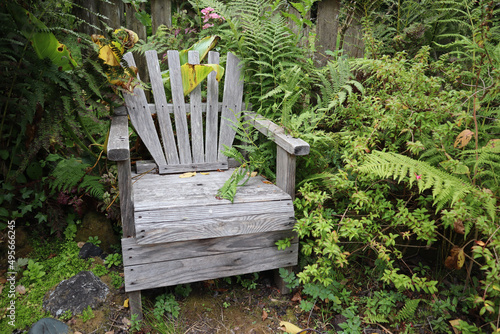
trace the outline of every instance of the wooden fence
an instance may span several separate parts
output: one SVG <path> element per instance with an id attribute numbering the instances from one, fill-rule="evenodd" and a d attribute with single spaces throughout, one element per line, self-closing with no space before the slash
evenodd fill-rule
<path id="1" fill-rule="evenodd" d="M 323 0 L 318 2 L 316 21 L 317 47 L 318 52 L 316 58 L 318 65 L 324 65 L 330 57 L 326 55 L 325 50 L 336 50 L 338 32 L 342 35 L 343 49 L 346 54 L 351 57 L 363 57 L 364 51 L 359 13 L 353 13 L 348 20 L 348 24 L 339 25 L 339 15 L 341 7 L 341 0 Z M 81 27 L 81 31 L 89 34 L 102 33 L 99 29 L 105 28 L 103 21 L 111 28 L 125 27 L 136 32 L 141 39 L 146 39 L 146 29 L 135 17 L 135 8 L 129 4 L 124 4 L 122 0 L 108 0 L 104 2 L 100 0 L 74 0 L 80 8 L 75 8 L 75 14 L 90 24 Z M 149 0 L 152 23 L 152 31 L 155 32 L 158 26 L 164 24 L 171 27 L 171 19 L 172 5 L 176 5 L 176 0 Z M 145 5 L 141 4 L 141 10 L 145 10 Z"/>

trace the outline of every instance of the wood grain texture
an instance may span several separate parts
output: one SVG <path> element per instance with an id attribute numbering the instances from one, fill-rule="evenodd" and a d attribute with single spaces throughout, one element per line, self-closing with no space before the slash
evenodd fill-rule
<path id="1" fill-rule="evenodd" d="M 119 116 L 115 115 L 112 119 L 108 137 L 107 148 L 107 159 L 114 161 L 121 161 L 126 160 L 130 158 L 129 143 L 128 120 L 128 116 Z"/>
<path id="2" fill-rule="evenodd" d="M 125 279 L 125 289 L 127 292 L 173 285 L 244 274 L 284 267 L 292 266 L 297 264 L 298 244 L 291 244 L 293 245 L 285 250 L 278 250 L 276 246 L 265 248 L 248 250 L 237 252 L 213 255 L 149 264 L 144 264 L 124 267 Z"/>
<path id="3" fill-rule="evenodd" d="M 150 103 L 149 106 L 150 111 L 152 115 L 154 115 L 158 112 L 157 111 L 155 104 Z M 171 114 L 173 114 L 173 104 L 169 103 L 167 105 L 167 111 Z M 202 113 L 206 113 L 207 111 L 207 103 L 202 103 L 201 105 L 202 111 Z M 222 105 L 219 103 L 217 107 L 217 112 L 220 113 L 222 109 Z M 190 103 L 185 103 L 185 108 L 186 110 L 190 110 Z"/>
<path id="4" fill-rule="evenodd" d="M 179 164 L 179 159 L 173 130 L 170 115 L 168 111 L 166 96 L 159 65 L 157 52 L 154 50 L 148 50 L 145 54 L 154 98 L 160 131 L 163 142 L 164 150 L 166 158 L 168 164 Z"/>
<path id="5" fill-rule="evenodd" d="M 172 94 L 172 98 L 174 106 L 175 125 L 177 136 L 177 140 L 179 153 L 180 163 L 185 164 L 192 163 L 192 158 L 189 137 L 188 127 L 183 90 L 179 55 L 178 51 L 169 50 L 167 52 L 170 77 Z M 163 166 L 159 164 L 160 167 Z"/>
<path id="6" fill-rule="evenodd" d="M 293 238 L 291 243 L 297 243 L 298 239 L 294 231 L 288 230 L 262 233 L 239 235 L 235 236 L 186 241 L 156 244 L 138 244 L 134 238 L 125 238 L 121 240 L 123 252 L 123 262 L 124 266 L 153 263 L 212 255 L 255 249 L 270 247 L 275 247 L 276 242 L 288 238 Z"/>
<path id="7" fill-rule="evenodd" d="M 131 173 L 130 160 L 123 161 L 117 161 L 118 177 L 118 184 L 120 192 L 120 209 L 123 233 L 123 238 L 135 237 L 134 211 L 134 207 L 132 191 Z"/>
<path id="8" fill-rule="evenodd" d="M 149 108 L 144 91 L 140 87 L 136 87 L 133 94 L 124 93 L 124 98 L 130 118 L 132 124 L 153 158 L 158 165 L 162 166 L 166 165 L 166 161 L 156 130 Z M 129 66 L 136 66 L 133 55 L 129 52 L 123 56 Z"/>
<path id="9" fill-rule="evenodd" d="M 137 316 L 136 321 L 143 320 L 141 291 L 139 290 L 137 291 L 132 291 L 128 293 L 130 309 L 132 315 L 137 313 Z"/>
<path id="10" fill-rule="evenodd" d="M 241 65 L 239 59 L 231 53 L 228 53 L 227 58 L 226 65 L 225 80 L 223 96 L 221 120 L 220 132 L 218 150 L 218 161 L 227 161 L 227 157 L 222 153 L 225 149 L 225 146 L 230 147 L 232 146 L 234 138 L 236 132 L 234 128 L 237 120 L 240 116 L 243 96 L 243 82 L 241 79 Z"/>
<path id="11" fill-rule="evenodd" d="M 266 136 L 275 143 L 286 151 L 291 154 L 300 156 L 309 154 L 310 150 L 310 147 L 308 143 L 301 139 L 292 137 L 292 136 L 286 134 L 283 128 L 268 120 L 261 116 L 254 113 L 245 113 L 245 119 L 251 123 L 257 130 Z"/>
<path id="12" fill-rule="evenodd" d="M 137 225 L 136 238 L 138 244 L 157 244 L 161 243 L 182 241 L 235 236 L 265 232 L 291 230 L 295 224 L 295 220 L 293 214 L 279 213 L 265 213 L 267 214 L 239 215 L 184 221 L 174 221 L 162 223 L 143 224 Z"/>
<path id="13" fill-rule="evenodd" d="M 168 27 L 172 26 L 171 18 L 172 4 L 172 0 L 150 0 L 151 12 L 151 16 L 152 34 L 154 35 L 160 25 L 165 25 Z"/>
<path id="14" fill-rule="evenodd" d="M 204 146 L 204 139 L 203 122 L 201 106 L 201 85 L 198 85 L 190 94 L 191 129 L 191 133 L 192 155 L 194 163 L 202 163 L 205 161 Z M 199 55 L 198 51 L 188 51 L 188 63 L 194 65 L 199 63 Z"/>
<path id="15" fill-rule="evenodd" d="M 296 156 L 289 153 L 283 149 L 279 146 L 277 146 L 276 184 L 279 187 L 293 198 L 295 198 L 295 186 L 296 164 Z"/>
<path id="16" fill-rule="evenodd" d="M 207 87 L 206 120 L 206 133 L 205 158 L 207 162 L 216 162 L 218 158 L 218 137 L 219 107 L 218 97 L 219 93 L 219 86 L 216 77 L 216 72 L 211 72 L 208 77 Z M 219 53 L 211 51 L 208 54 L 208 64 L 219 64 Z"/>

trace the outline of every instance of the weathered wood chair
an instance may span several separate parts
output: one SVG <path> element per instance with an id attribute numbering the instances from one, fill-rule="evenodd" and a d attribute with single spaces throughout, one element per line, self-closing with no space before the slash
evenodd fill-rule
<path id="1" fill-rule="evenodd" d="M 123 231 L 122 247 L 126 290 L 129 294 L 132 312 L 141 315 L 141 290 L 293 266 L 297 264 L 298 242 L 292 229 L 295 221 L 292 201 L 295 184 L 295 156 L 309 154 L 309 144 L 285 134 L 282 128 L 254 114 L 246 113 L 256 128 L 277 143 L 277 185 L 266 182 L 261 176 L 254 177 L 244 186 L 239 188 L 233 203 L 216 198 L 217 191 L 231 175 L 230 161 L 221 153 L 224 145 L 231 146 L 236 133 L 230 122 L 241 114 L 243 93 L 239 60 L 232 54 L 228 54 L 222 103 L 218 102 L 218 84 L 213 73 L 208 76 L 206 104 L 201 101 L 201 87 L 196 88 L 190 95 L 190 101 L 186 104 L 182 89 L 178 51 L 167 51 L 173 103 L 167 103 L 161 77 L 157 53 L 149 50 L 146 56 L 155 104 L 148 104 L 144 91 L 136 87 L 133 94 L 125 94 L 125 107 L 119 108 L 113 118 L 109 136 L 107 156 L 111 160 L 117 161 Z M 128 117 L 155 162 L 137 162 L 137 172 L 131 172 L 129 146 Z M 275 241 L 294 236 L 292 246 L 284 250 L 278 250 Z M 212 171 L 187 178 L 179 178 L 179 172 Z M 219 53 L 209 52 L 209 63 L 219 63 Z M 189 52 L 189 63 L 198 64 L 198 52 Z M 124 56 L 130 67 L 135 65 L 132 55 L 128 54 Z M 152 119 L 155 112 L 158 125 Z M 156 170 L 156 174 L 148 173 L 152 168 Z"/>

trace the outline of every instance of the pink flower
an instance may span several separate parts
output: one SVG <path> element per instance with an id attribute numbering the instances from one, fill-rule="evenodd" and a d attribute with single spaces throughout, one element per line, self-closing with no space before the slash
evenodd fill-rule
<path id="1" fill-rule="evenodd" d="M 207 7 L 201 10 L 202 15 L 203 14 L 206 15 L 211 12 L 215 10 L 214 9 L 210 7 Z"/>
<path id="2" fill-rule="evenodd" d="M 202 29 L 205 30 L 203 29 L 208 29 L 209 27 L 213 27 L 214 25 L 215 24 L 211 24 L 207 23 L 208 24 L 203 25 Z"/>
<path id="3" fill-rule="evenodd" d="M 421 175 L 419 175 L 415 173 L 416 179 L 419 180 L 421 179 Z"/>

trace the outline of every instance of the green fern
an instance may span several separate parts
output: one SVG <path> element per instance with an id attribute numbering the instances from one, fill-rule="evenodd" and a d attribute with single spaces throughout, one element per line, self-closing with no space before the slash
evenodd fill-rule
<path id="1" fill-rule="evenodd" d="M 83 189 L 95 198 L 101 199 L 105 191 L 105 187 L 100 181 L 101 177 L 97 176 L 88 175 L 88 170 L 91 166 L 78 160 L 73 157 L 66 159 L 61 159 L 56 166 L 50 176 L 51 176 L 50 188 L 53 190 L 62 191 L 69 191 L 78 186 L 79 189 Z"/>
<path id="2" fill-rule="evenodd" d="M 371 324 L 384 323 L 388 323 L 389 321 L 385 315 L 380 314 L 376 314 L 366 313 L 364 317 L 363 316 L 363 321 Z"/>
<path id="3" fill-rule="evenodd" d="M 407 299 L 405 303 L 404 307 L 397 313 L 396 318 L 397 321 L 404 321 L 409 320 L 409 319 L 414 317 L 416 311 L 421 300 L 422 299 Z"/>
<path id="4" fill-rule="evenodd" d="M 335 108 L 335 107 L 344 103 L 348 96 L 352 95 L 353 91 L 352 86 L 356 87 L 361 92 L 363 92 L 363 86 L 358 82 L 354 80 L 351 80 L 352 75 L 350 69 L 348 61 L 340 56 L 336 62 L 330 61 L 325 68 L 317 71 L 317 75 L 319 80 L 318 86 L 321 92 L 322 100 L 329 104 L 325 107 L 318 110 L 328 112 Z"/>
<path id="5" fill-rule="evenodd" d="M 366 173 L 371 173 L 380 177 L 385 178 L 391 177 L 399 182 L 403 181 L 407 181 L 411 187 L 416 182 L 420 192 L 431 188 L 437 212 L 447 204 L 451 205 L 461 199 L 463 199 L 470 193 L 474 192 L 475 188 L 467 181 L 449 174 L 439 169 L 434 167 L 423 161 L 415 160 L 406 156 L 394 153 L 374 151 L 367 157 L 366 161 L 358 168 L 359 172 Z"/>

